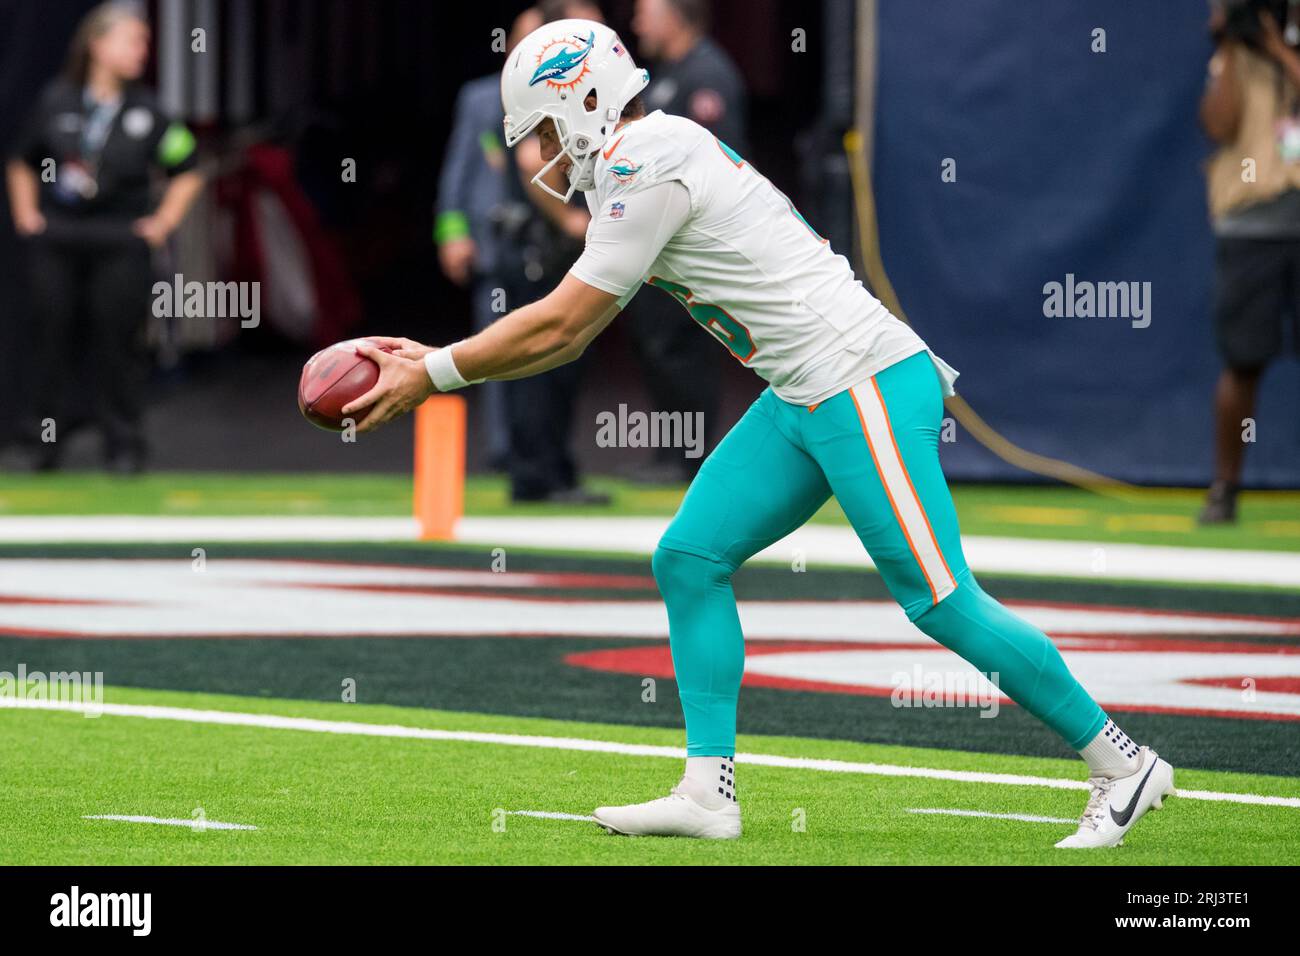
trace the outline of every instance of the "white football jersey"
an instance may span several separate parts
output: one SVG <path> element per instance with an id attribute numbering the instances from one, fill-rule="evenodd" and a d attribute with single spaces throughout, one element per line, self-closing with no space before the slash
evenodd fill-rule
<path id="1" fill-rule="evenodd" d="M 571 271 L 575 278 L 628 300 L 643 280 L 671 294 L 739 360 L 769 382 L 779 398 L 795 404 L 813 405 L 915 353 L 928 350 L 921 338 L 864 288 L 843 256 L 836 254 L 772 183 L 705 129 L 691 120 L 656 111 L 619 129 L 597 159 L 595 189 L 585 193 L 592 215 L 587 249 Z M 957 373 L 932 354 L 946 396 Z"/>

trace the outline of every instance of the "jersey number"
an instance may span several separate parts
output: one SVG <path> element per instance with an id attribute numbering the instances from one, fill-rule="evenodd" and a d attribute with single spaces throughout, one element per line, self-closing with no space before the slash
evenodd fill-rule
<path id="1" fill-rule="evenodd" d="M 757 349 L 748 329 L 719 306 L 696 301 L 688 288 L 656 276 L 649 276 L 648 283 L 664 290 L 683 305 L 693 319 L 720 340 L 738 360 L 746 365 Z"/>

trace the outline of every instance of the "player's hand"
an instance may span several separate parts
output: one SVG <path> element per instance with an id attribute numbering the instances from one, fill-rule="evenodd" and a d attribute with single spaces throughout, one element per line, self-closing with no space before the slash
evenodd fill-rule
<path id="1" fill-rule="evenodd" d="M 367 336 L 367 339 L 382 348 L 392 349 L 393 354 L 403 358 L 422 360 L 424 356 L 437 348 L 422 344 L 405 337 Z"/>
<path id="2" fill-rule="evenodd" d="M 425 401 L 434 390 L 430 378 L 422 361 L 400 357 L 369 344 L 361 343 L 356 346 L 357 353 L 375 361 L 380 369 L 379 379 L 371 390 L 343 407 L 343 415 L 352 415 L 368 408 L 369 412 L 357 427 L 359 433 L 371 432 L 391 420 L 409 412 Z"/>
<path id="3" fill-rule="evenodd" d="M 473 239 L 466 237 L 445 241 L 437 247 L 440 264 L 445 275 L 455 284 L 462 287 L 468 284 L 474 262 L 477 256 L 477 248 Z"/>

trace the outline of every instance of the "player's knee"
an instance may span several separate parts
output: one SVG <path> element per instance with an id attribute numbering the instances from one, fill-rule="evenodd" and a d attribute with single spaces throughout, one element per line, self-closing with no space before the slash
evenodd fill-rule
<path id="1" fill-rule="evenodd" d="M 931 605 L 920 614 L 914 617 L 909 614 L 913 624 L 929 637 L 944 643 L 945 632 L 949 629 L 948 619 L 949 619 L 948 609 L 943 606 L 946 602 L 952 599 L 953 594 L 944 600 L 946 601 Z"/>
<path id="2" fill-rule="evenodd" d="M 711 588 L 730 577 L 731 571 L 720 562 L 695 554 L 666 547 L 659 545 L 652 557 L 652 572 L 662 595 L 667 602 L 678 598 L 687 599 L 704 594 Z"/>
<path id="3" fill-rule="evenodd" d="M 955 579 L 956 587 L 951 589 L 938 601 L 934 601 L 931 594 L 926 594 L 923 599 L 914 589 L 906 595 L 894 591 L 894 596 L 912 623 L 925 634 L 939 640 L 937 631 L 947 629 L 959 608 L 969 609 L 973 602 L 977 602 L 982 592 L 968 568 L 957 573 Z"/>
<path id="4" fill-rule="evenodd" d="M 978 586 L 972 577 L 968 577 L 959 586 L 940 601 L 932 604 L 912 620 L 913 624 L 926 635 L 950 648 L 970 630 L 970 621 L 980 618 L 980 613 L 991 600 Z"/>

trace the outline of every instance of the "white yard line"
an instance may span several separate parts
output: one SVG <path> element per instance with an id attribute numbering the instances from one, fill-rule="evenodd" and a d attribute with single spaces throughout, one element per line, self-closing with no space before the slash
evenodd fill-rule
<path id="1" fill-rule="evenodd" d="M 7 708 L 75 712 L 93 711 L 106 715 L 335 734 L 479 743 L 684 760 L 686 749 L 678 747 L 628 744 L 594 739 L 443 730 L 399 725 L 338 721 L 230 711 L 203 710 L 164 706 L 0 698 L 0 712 Z M 769 754 L 736 753 L 736 762 L 756 766 L 892 777 L 906 777 L 1004 785 L 1033 786 L 1072 790 L 1088 790 L 1086 781 L 1068 779 L 795 757 Z M 1300 808 L 1300 797 L 1178 790 L 1179 798 L 1296 808 Z"/>
<path id="2" fill-rule="evenodd" d="M 201 546 L 206 541 L 248 541 L 252 542 L 305 541 L 372 541 L 413 540 L 418 537 L 418 525 L 414 518 L 340 517 L 220 517 L 90 515 L 86 516 L 5 516 L 0 519 L 0 542 L 29 543 L 97 543 L 182 542 Z"/>
<path id="3" fill-rule="evenodd" d="M 102 814 L 103 815 L 85 815 L 81 818 L 88 820 L 101 820 L 185 827 L 198 831 L 207 830 L 257 830 L 256 826 L 234 823 L 203 820 L 172 818 L 161 818 L 150 816 Z"/>
<path id="4" fill-rule="evenodd" d="M 533 818 L 576 821 L 595 822 L 595 818 L 590 815 L 584 815 L 550 811 L 520 810 L 506 811 L 507 815 L 515 815 Z"/>
<path id="5" fill-rule="evenodd" d="M 1300 553 L 973 536 L 963 538 L 965 556 L 975 572 L 1082 578 L 1258 585 L 1300 588 Z M 64 543 L 165 542 L 201 546 L 215 542 L 311 541 L 315 542 L 410 541 L 417 538 L 415 519 L 372 517 L 236 517 L 100 516 L 13 516 L 0 518 L 0 543 Z M 457 529 L 457 542 L 490 547 L 523 547 L 651 554 L 670 519 L 663 517 L 505 516 L 462 518 Z M 855 535 L 847 525 L 806 525 L 756 556 L 755 561 L 788 565 L 797 556 L 810 565 L 872 566 Z"/>
<path id="6" fill-rule="evenodd" d="M 939 808 L 909 808 L 907 812 L 915 814 L 942 815 L 1010 820 L 1025 822 L 1075 825 L 1080 821 L 1076 819 L 1048 817 L 1024 814 L 1004 813 L 996 813 L 970 810 Z"/>

